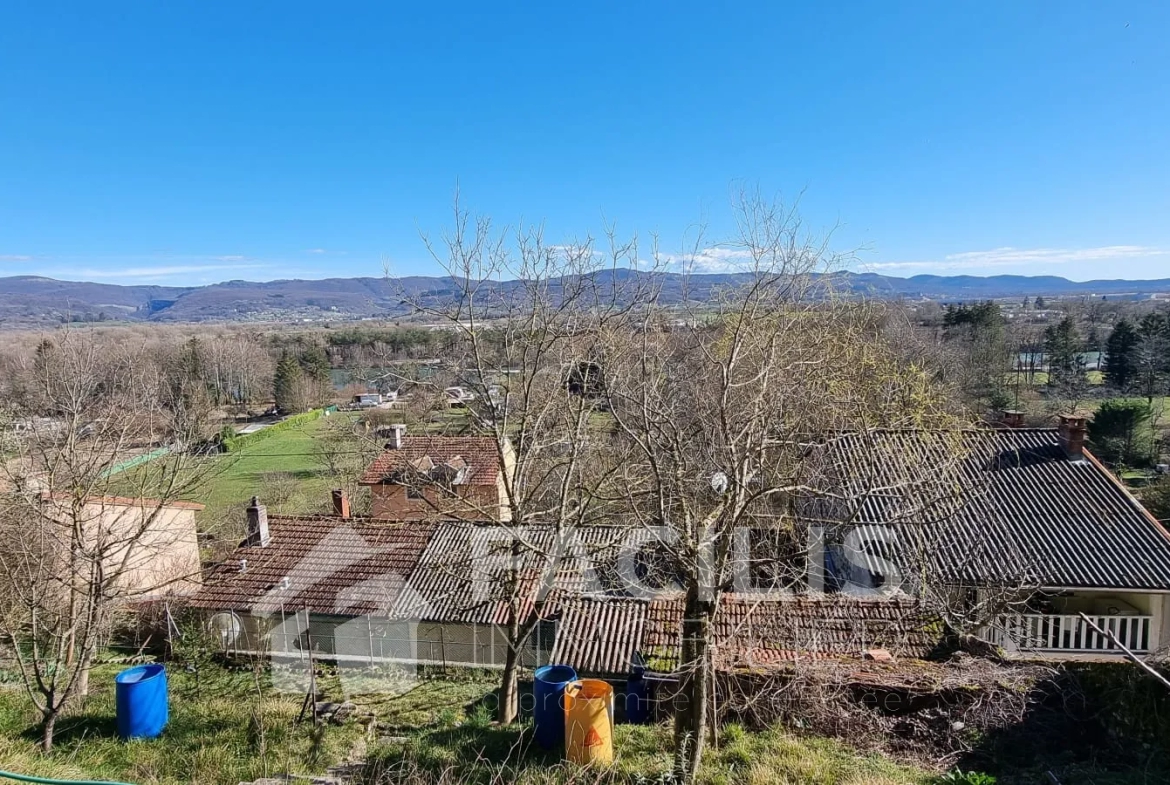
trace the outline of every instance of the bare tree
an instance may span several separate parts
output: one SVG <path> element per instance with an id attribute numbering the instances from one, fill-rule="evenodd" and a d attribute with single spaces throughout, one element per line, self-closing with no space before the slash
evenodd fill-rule
<path id="1" fill-rule="evenodd" d="M 84 332 L 62 331 L 43 340 L 31 365 L 22 369 L 26 394 L 7 415 L 11 422 L 37 421 L 42 427 L 24 430 L 10 441 L 1 469 L 0 546 L 6 555 L 0 562 L 0 631 L 11 647 L 27 693 L 42 717 L 42 749 L 51 751 L 57 720 L 75 699 L 85 695 L 94 655 L 107 642 L 119 614 L 135 599 L 175 588 L 200 568 L 193 527 L 176 524 L 170 503 L 189 494 L 200 475 L 182 453 L 125 471 L 125 462 L 164 443 L 186 443 L 190 435 L 174 430 L 189 423 L 168 411 L 166 385 L 143 351 L 103 345 Z"/>
<path id="2" fill-rule="evenodd" d="M 675 721 L 675 776 L 689 782 L 698 770 L 710 721 L 713 696 L 714 620 L 723 593 L 745 568 L 737 559 L 737 533 L 757 531 L 774 537 L 764 550 L 785 555 L 796 574 L 819 570 L 808 554 L 809 527 L 847 522 L 872 488 L 846 490 L 823 456 L 845 434 L 886 427 L 952 426 L 925 369 L 904 362 L 883 342 L 878 311 L 866 304 L 834 299 L 823 276 L 837 262 L 824 241 L 805 231 L 796 211 L 748 192 L 736 204 L 740 230 L 732 242 L 705 249 L 698 244 L 689 259 L 733 260 L 743 274 L 708 306 L 657 304 L 638 310 L 638 328 L 605 331 L 598 363 L 604 370 L 606 396 L 617 428 L 632 449 L 622 477 L 628 519 L 663 533 L 672 550 L 684 607 L 679 662 L 680 702 Z M 925 484 L 936 467 L 920 466 L 898 483 Z"/>
<path id="3" fill-rule="evenodd" d="M 435 259 L 450 275 L 451 294 L 442 302 L 403 296 L 416 312 L 453 331 L 453 364 L 460 385 L 474 397 L 464 402 L 467 432 L 490 436 L 496 447 L 496 466 L 501 476 L 502 503 L 482 504 L 439 494 L 433 497 L 437 512 L 456 504 L 458 517 L 495 521 L 507 552 L 502 566 L 496 560 L 483 577 L 496 587 L 492 594 L 507 607 L 501 627 L 509 649 L 501 680 L 498 720 L 511 723 L 518 715 L 518 682 L 522 652 L 543 614 L 546 592 L 533 592 L 532 573 L 551 576 L 567 532 L 603 518 L 607 497 L 598 491 L 615 478 L 615 463 L 602 446 L 606 426 L 599 414 L 603 397 L 568 383 L 571 372 L 594 361 L 598 336 L 624 322 L 645 302 L 645 286 L 625 283 L 627 273 L 638 270 L 637 241 L 619 242 L 611 231 L 603 248 L 590 239 L 569 245 L 549 245 L 538 228 L 496 233 L 487 218 L 474 218 L 456 202 L 454 227 L 440 244 L 427 243 Z"/>

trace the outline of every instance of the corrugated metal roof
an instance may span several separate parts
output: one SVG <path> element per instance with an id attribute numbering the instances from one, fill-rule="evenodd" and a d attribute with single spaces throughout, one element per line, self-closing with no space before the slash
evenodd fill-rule
<path id="1" fill-rule="evenodd" d="M 555 645 L 551 653 L 551 662 L 571 664 L 580 674 L 628 674 L 641 646 L 648 601 L 574 597 L 561 600 Z"/>
<path id="2" fill-rule="evenodd" d="M 854 509 L 836 509 L 857 524 L 897 531 L 903 542 L 920 550 L 947 580 L 972 584 L 1018 583 L 1052 587 L 1170 590 L 1170 537 L 1112 475 L 1087 452 L 1084 459 L 1071 460 L 1060 445 L 1056 429 L 969 430 L 959 434 L 924 431 L 875 431 L 844 436 L 829 445 L 829 468 L 840 480 L 846 497 L 858 500 Z"/>
<path id="3" fill-rule="evenodd" d="M 595 526 L 560 530 L 542 525 L 519 526 L 453 521 L 438 524 L 430 541 L 409 578 L 413 592 L 395 607 L 395 615 L 435 621 L 503 624 L 507 621 L 512 575 L 515 579 L 521 615 L 528 616 L 540 600 L 544 600 L 542 615 L 548 616 L 556 611 L 556 597 L 606 591 L 606 567 L 615 557 L 611 554 L 624 542 L 629 532 L 618 527 Z"/>
<path id="4" fill-rule="evenodd" d="M 499 447 L 494 437 L 472 436 L 408 436 L 403 438 L 402 447 L 398 449 L 388 449 L 375 459 L 360 478 L 359 483 L 365 485 L 374 485 L 393 481 L 403 472 L 410 473 L 418 471 L 419 462 L 428 460 L 436 464 L 467 464 L 464 484 L 477 485 L 496 485 L 500 474 Z"/>
<path id="5" fill-rule="evenodd" d="M 270 543 L 266 546 L 240 546 L 231 557 L 213 568 L 206 577 L 203 588 L 190 600 L 193 607 L 264 612 L 307 608 L 316 613 L 345 615 L 388 614 L 430 537 L 434 526 L 417 522 L 406 523 L 330 517 L 293 517 L 275 516 L 269 519 Z"/>

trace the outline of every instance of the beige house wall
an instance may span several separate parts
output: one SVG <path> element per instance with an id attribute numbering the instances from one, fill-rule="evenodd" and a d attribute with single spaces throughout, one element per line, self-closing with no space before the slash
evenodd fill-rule
<path id="1" fill-rule="evenodd" d="M 69 543 L 74 525 L 79 528 L 87 551 L 95 557 L 103 555 L 103 567 L 107 574 L 118 573 L 117 584 L 120 592 L 129 600 L 139 600 L 170 595 L 186 595 L 197 591 L 201 584 L 201 566 L 194 512 L 201 506 L 182 503 L 165 506 L 154 500 L 102 498 L 87 500 L 75 516 L 67 499 L 52 498 L 46 501 L 49 508 L 45 515 L 62 527 L 62 543 Z"/>

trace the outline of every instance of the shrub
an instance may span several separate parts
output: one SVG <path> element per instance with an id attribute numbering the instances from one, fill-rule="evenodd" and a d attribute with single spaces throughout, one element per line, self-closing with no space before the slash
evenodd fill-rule
<path id="1" fill-rule="evenodd" d="M 996 781 L 995 777 L 989 774 L 971 771 L 966 772 L 956 769 L 939 777 L 936 781 L 937 785 L 995 785 Z"/>

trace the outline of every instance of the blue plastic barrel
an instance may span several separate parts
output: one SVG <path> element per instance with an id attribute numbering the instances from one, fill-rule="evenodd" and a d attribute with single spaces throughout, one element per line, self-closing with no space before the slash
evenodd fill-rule
<path id="1" fill-rule="evenodd" d="M 542 748 L 550 750 L 564 745 L 564 692 L 567 684 L 577 679 L 577 674 L 572 667 L 565 665 L 546 665 L 535 670 L 533 687 L 534 699 L 534 729 L 537 742 Z"/>
<path id="2" fill-rule="evenodd" d="M 635 668 L 627 680 L 625 696 L 625 715 L 627 723 L 636 724 L 646 724 L 650 718 L 649 686 L 643 675 L 643 668 Z"/>
<path id="3" fill-rule="evenodd" d="M 117 732 L 122 739 L 143 738 L 154 738 L 160 735 L 168 720 L 168 694 L 166 674 L 162 665 L 150 664 L 126 669 L 115 677 L 116 718 Z"/>

